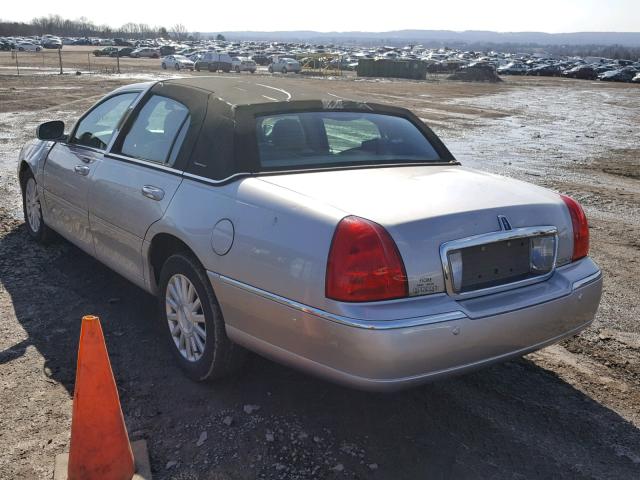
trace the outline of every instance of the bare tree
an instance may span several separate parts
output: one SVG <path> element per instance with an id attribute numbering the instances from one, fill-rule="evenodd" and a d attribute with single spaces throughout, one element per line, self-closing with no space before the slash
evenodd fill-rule
<path id="1" fill-rule="evenodd" d="M 172 31 L 173 35 L 176 40 L 182 40 L 186 38 L 187 36 L 187 28 L 182 24 L 177 24 L 172 27 Z"/>

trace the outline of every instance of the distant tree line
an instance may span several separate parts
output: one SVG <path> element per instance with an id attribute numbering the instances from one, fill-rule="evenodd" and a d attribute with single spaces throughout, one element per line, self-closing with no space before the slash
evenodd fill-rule
<path id="1" fill-rule="evenodd" d="M 161 26 L 153 26 L 143 23 L 127 23 L 118 28 L 114 28 L 107 25 L 98 25 L 84 17 L 74 20 L 65 19 L 58 15 L 50 15 L 35 18 L 28 23 L 22 22 L 12 22 L 0 20 L 0 36 L 29 36 L 49 34 L 63 36 L 76 37 L 127 38 L 140 39 L 162 37 L 167 38 L 172 37 L 179 40 L 185 40 L 191 37 L 199 37 L 199 33 L 190 34 L 185 26 L 181 24 L 176 24 L 169 30 Z"/>

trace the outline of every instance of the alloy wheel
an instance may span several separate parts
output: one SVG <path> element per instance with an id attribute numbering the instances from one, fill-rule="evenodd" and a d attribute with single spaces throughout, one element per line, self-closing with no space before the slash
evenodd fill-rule
<path id="1" fill-rule="evenodd" d="M 26 185 L 25 194 L 25 204 L 27 216 L 27 220 L 32 231 L 37 232 L 39 231 L 41 223 L 41 209 L 36 184 L 34 178 L 29 178 Z"/>
<path id="2" fill-rule="evenodd" d="M 204 354 L 207 333 L 204 313 L 200 299 L 194 286 L 188 278 L 181 274 L 175 274 L 169 279 L 165 294 L 165 304 L 168 326 L 175 345 L 182 357 L 191 362 L 197 362 Z"/>

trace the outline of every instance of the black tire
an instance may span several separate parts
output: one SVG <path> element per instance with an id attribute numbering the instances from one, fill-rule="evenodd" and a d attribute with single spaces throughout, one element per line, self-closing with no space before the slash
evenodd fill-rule
<path id="1" fill-rule="evenodd" d="M 46 225 L 42 216 L 42 211 L 39 199 L 38 202 L 37 209 L 40 220 L 37 230 L 33 228 L 29 219 L 27 211 L 27 198 L 26 200 L 27 185 L 32 180 L 37 187 L 35 179 L 30 169 L 21 176 L 22 201 L 25 223 L 27 231 L 30 237 L 39 243 L 44 244 L 50 243 L 54 237 L 54 232 Z"/>
<path id="2" fill-rule="evenodd" d="M 189 378 L 196 381 L 214 380 L 235 374 L 241 368 L 245 360 L 247 352 L 241 347 L 231 342 L 226 335 L 224 319 L 218 303 L 205 271 L 197 259 L 188 252 L 173 254 L 165 262 L 161 270 L 159 286 L 159 305 L 162 328 L 168 344 L 180 367 Z M 185 276 L 193 285 L 199 298 L 204 316 L 206 332 L 205 347 L 201 357 L 196 361 L 190 361 L 183 357 L 174 341 L 169 328 L 165 303 L 167 294 L 167 289 L 170 279 L 177 274 Z"/>

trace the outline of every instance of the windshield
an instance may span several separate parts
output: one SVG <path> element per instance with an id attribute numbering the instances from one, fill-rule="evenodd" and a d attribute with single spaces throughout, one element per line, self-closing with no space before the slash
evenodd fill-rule
<path id="1" fill-rule="evenodd" d="M 265 169 L 298 168 L 302 167 L 315 168 L 338 166 L 389 164 L 395 163 L 438 162 L 442 161 L 435 149 L 419 129 L 406 118 L 382 114 L 326 111 L 261 116 L 257 118 L 257 135 L 261 167 Z"/>

